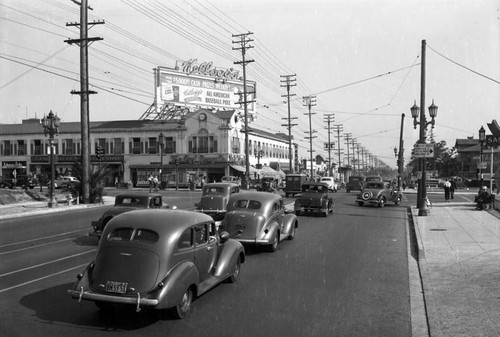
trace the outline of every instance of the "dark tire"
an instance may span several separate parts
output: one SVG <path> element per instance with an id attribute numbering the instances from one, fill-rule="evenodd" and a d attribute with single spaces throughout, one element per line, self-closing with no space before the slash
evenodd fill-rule
<path id="1" fill-rule="evenodd" d="M 191 310 L 191 306 L 193 299 L 193 291 L 191 287 L 186 290 L 186 291 L 183 295 L 180 302 L 174 307 L 172 309 L 172 314 L 174 318 L 181 319 L 185 317 L 189 312 Z"/>
<path id="2" fill-rule="evenodd" d="M 279 231 L 276 231 L 275 233 L 273 242 L 269 245 L 268 246 L 268 251 L 271 252 L 276 252 L 278 248 L 279 242 Z"/>
<path id="3" fill-rule="evenodd" d="M 233 272 L 229 278 L 228 277 L 228 282 L 231 283 L 235 283 L 239 280 L 241 269 L 241 260 L 238 256 L 238 258 L 236 262 L 235 268 Z"/>
<path id="4" fill-rule="evenodd" d="M 360 201 L 361 202 L 358 202 L 359 207 L 360 206 L 363 206 L 364 204 L 364 203 Z"/>
<path id="5" fill-rule="evenodd" d="M 288 240 L 293 240 L 295 236 L 296 229 L 295 225 L 293 225 L 292 232 L 288 237 Z"/>
<path id="6" fill-rule="evenodd" d="M 401 197 L 397 197 L 395 201 L 395 205 L 399 205 L 401 202 Z"/>
<path id="7" fill-rule="evenodd" d="M 379 201 L 379 207 L 382 208 L 385 206 L 386 201 L 384 197 L 381 197 Z"/>

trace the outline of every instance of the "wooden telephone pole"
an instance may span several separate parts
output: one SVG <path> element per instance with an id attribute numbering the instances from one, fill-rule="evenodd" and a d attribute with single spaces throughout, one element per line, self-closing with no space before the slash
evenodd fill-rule
<path id="1" fill-rule="evenodd" d="M 281 83 L 280 87 L 286 87 L 287 91 L 287 95 L 281 95 L 281 97 L 287 97 L 288 114 L 288 118 L 281 118 L 289 120 L 287 124 L 282 124 L 282 126 L 286 126 L 288 130 L 289 148 L 289 173 L 296 173 L 293 164 L 293 156 L 291 128 L 297 125 L 291 123 L 292 119 L 297 119 L 297 117 L 291 117 L 290 106 L 290 97 L 296 95 L 290 93 L 290 87 L 296 86 L 295 81 L 297 80 L 293 77 L 297 76 L 294 74 L 292 75 L 279 75 L 285 80 L 280 80 Z"/>

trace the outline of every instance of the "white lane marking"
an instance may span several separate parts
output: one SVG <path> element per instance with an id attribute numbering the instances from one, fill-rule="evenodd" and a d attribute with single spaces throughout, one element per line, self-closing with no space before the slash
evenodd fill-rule
<path id="1" fill-rule="evenodd" d="M 72 255 L 54 260 L 35 265 L 17 270 L 2 274 L 0 274 L 0 277 L 2 277 L 21 272 L 39 267 L 53 263 L 62 261 L 68 259 L 95 252 L 98 249 L 95 249 Z"/>
<path id="2" fill-rule="evenodd" d="M 38 248 L 40 247 L 49 245 L 66 241 L 74 240 L 74 238 L 66 238 L 68 239 L 63 239 L 46 243 L 33 246 L 31 246 L 14 250 L 12 250 L 0 253 L 0 255 L 10 254 L 13 253 L 26 250 Z"/>
<path id="3" fill-rule="evenodd" d="M 0 290 L 0 294 L 1 293 L 17 288 L 45 279 L 61 274 L 71 271 L 75 269 L 83 268 L 83 267 L 89 265 L 87 264 L 88 263 L 84 264 L 71 268 L 55 273 L 47 275 L 43 277 L 26 282 L 7 288 Z"/>
<path id="4" fill-rule="evenodd" d="M 70 231 L 72 232 L 67 232 L 49 236 L 39 238 L 28 240 L 18 242 L 2 245 L 0 245 L 0 248 L 27 243 L 29 243 L 46 239 L 49 239 L 55 237 L 67 235 L 83 231 L 87 231 L 89 229 L 79 229 L 81 230 Z"/>

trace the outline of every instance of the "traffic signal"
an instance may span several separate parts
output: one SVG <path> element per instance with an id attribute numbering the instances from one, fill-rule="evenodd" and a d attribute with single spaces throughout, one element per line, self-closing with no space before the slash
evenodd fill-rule
<path id="1" fill-rule="evenodd" d="M 96 148 L 96 155 L 97 159 L 101 159 L 104 153 L 104 151 L 102 147 L 98 145 Z"/>

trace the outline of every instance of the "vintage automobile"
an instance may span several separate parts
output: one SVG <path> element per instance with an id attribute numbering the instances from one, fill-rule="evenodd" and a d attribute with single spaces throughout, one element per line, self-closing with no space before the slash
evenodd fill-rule
<path id="1" fill-rule="evenodd" d="M 337 184 L 337 183 L 333 177 L 322 177 L 320 181 L 321 182 L 325 183 L 328 185 L 328 189 L 333 192 L 337 192 L 338 187 Z"/>
<path id="2" fill-rule="evenodd" d="M 88 234 L 92 236 L 100 237 L 107 223 L 115 216 L 119 214 L 135 210 L 148 208 L 152 209 L 165 208 L 170 208 L 170 205 L 163 203 L 161 194 L 157 193 L 137 192 L 133 192 L 129 193 L 124 193 L 116 196 L 114 206 L 108 210 L 96 221 L 92 221 L 91 225 L 94 230 Z M 172 208 L 176 208 L 174 205 Z"/>
<path id="3" fill-rule="evenodd" d="M 294 210 L 296 215 L 300 215 L 304 212 L 313 213 L 311 212 L 316 212 L 326 217 L 328 214 L 333 212 L 333 208 L 335 203 L 335 199 L 329 195 L 329 189 L 327 184 L 322 182 L 307 182 L 302 185 L 302 193 L 301 197 L 297 198 L 294 204 Z"/>
<path id="4" fill-rule="evenodd" d="M 231 238 L 233 238 L 244 244 L 263 246 L 270 252 L 276 252 L 279 242 L 285 239 L 293 240 L 298 226 L 298 219 L 292 212 L 286 211 L 282 196 L 273 193 L 253 191 L 249 191 L 232 195 L 229 201 L 226 215 L 218 229 L 228 232 Z"/>
<path id="5" fill-rule="evenodd" d="M 308 178 L 306 174 L 287 174 L 285 178 L 285 188 L 284 186 L 285 195 L 287 198 L 290 196 L 294 197 L 296 194 L 300 194 L 301 192 L 301 188 L 302 184 L 306 182 Z"/>
<path id="6" fill-rule="evenodd" d="M 348 181 L 346 185 L 346 192 L 349 193 L 351 192 L 349 191 L 357 190 L 362 191 L 363 187 L 365 181 L 363 176 L 350 176 Z"/>
<path id="7" fill-rule="evenodd" d="M 262 177 L 260 183 L 254 186 L 257 191 L 262 191 L 267 192 L 276 193 L 277 188 L 276 179 L 273 177 Z"/>
<path id="8" fill-rule="evenodd" d="M 144 307 L 169 310 L 176 318 L 182 318 L 190 311 L 193 300 L 223 281 L 236 282 L 239 278 L 241 265 L 245 260 L 245 249 L 238 241 L 230 239 L 227 232 L 218 233 L 213 219 L 205 214 L 184 210 L 148 210 L 134 211 L 119 215 L 112 219 L 105 228 L 95 258 L 77 278 L 76 284 L 68 292 L 73 299 L 92 301 L 101 309 L 111 309 L 119 306 L 132 307 L 139 311 Z"/>
<path id="9" fill-rule="evenodd" d="M 234 176 L 224 176 L 221 178 L 221 182 L 229 183 L 233 183 L 237 184 L 241 186 L 241 181 L 238 177 Z"/>
<path id="10" fill-rule="evenodd" d="M 208 183 L 203 186 L 201 200 L 194 205 L 196 210 L 209 215 L 216 221 L 221 221 L 226 213 L 226 209 L 227 205 L 229 199 L 232 194 L 240 192 L 240 186 L 234 183 Z"/>
<path id="11" fill-rule="evenodd" d="M 370 181 L 365 184 L 363 190 L 357 195 L 356 200 L 359 206 L 363 206 L 365 204 L 369 204 L 375 206 L 383 207 L 388 202 L 393 202 L 397 205 L 401 204 L 402 197 L 402 193 L 389 182 L 385 181 Z"/>

